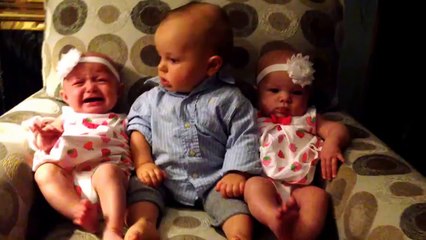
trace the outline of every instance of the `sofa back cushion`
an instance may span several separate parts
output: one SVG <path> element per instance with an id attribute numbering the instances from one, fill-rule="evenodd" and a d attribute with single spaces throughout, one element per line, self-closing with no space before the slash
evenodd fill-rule
<path id="1" fill-rule="evenodd" d="M 50 0 L 45 3 L 46 13 L 46 27 L 42 51 L 43 63 L 43 83 L 48 95 L 59 98 L 60 82 L 55 70 L 61 54 L 74 47 L 82 51 L 98 51 L 108 55 L 117 62 L 121 69 L 121 74 L 125 84 L 125 90 L 119 104 L 120 110 L 126 111 L 132 103 L 141 93 L 144 89 L 143 82 L 151 76 L 155 76 L 157 71 L 156 66 L 159 60 L 154 44 L 153 35 L 164 14 L 169 10 L 189 2 L 184 0 L 169 0 L 165 1 L 151 0 L 106 0 L 100 1 L 78 0 Z M 336 48 L 336 27 L 341 19 L 341 7 L 338 0 L 302 0 L 298 1 L 284 0 L 214 0 L 208 1 L 224 8 L 230 17 L 234 33 L 234 47 L 231 66 L 232 72 L 237 79 L 250 83 L 254 82 L 256 60 L 262 52 L 272 49 L 288 45 L 306 54 L 310 54 L 316 69 L 316 78 L 315 82 L 317 105 L 327 106 L 333 97 L 336 85 L 335 77 L 337 61 Z"/>

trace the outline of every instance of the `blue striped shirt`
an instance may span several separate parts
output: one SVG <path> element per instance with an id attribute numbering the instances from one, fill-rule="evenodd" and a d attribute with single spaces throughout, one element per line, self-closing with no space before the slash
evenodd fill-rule
<path id="1" fill-rule="evenodd" d="M 194 205 L 195 201 L 211 188 L 229 171 L 237 171 L 255 174 L 259 174 L 261 170 L 258 151 L 258 132 L 256 124 L 255 111 L 251 104 L 234 85 L 233 78 L 219 77 L 218 73 L 216 76 L 207 79 L 188 94 L 182 94 L 169 92 L 160 86 L 154 88 L 138 97 L 131 107 L 128 117 L 128 132 L 137 131 L 142 133 L 152 148 L 152 152 L 155 163 L 167 173 L 167 177 L 164 183 L 178 202 L 188 205 Z M 154 78 L 150 80 L 158 82 L 158 78 Z"/>

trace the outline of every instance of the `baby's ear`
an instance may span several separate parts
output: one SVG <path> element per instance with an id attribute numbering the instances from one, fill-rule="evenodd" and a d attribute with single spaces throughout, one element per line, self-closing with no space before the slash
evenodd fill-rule
<path id="1" fill-rule="evenodd" d="M 208 77 L 210 77 L 217 73 L 219 71 L 223 64 L 223 61 L 221 57 L 217 55 L 213 55 L 215 56 L 210 57 L 208 61 L 208 66 L 207 73 Z"/>
<path id="2" fill-rule="evenodd" d="M 67 103 L 68 97 L 66 93 L 65 93 L 63 89 L 62 88 L 59 92 L 60 95 L 63 101 Z"/>

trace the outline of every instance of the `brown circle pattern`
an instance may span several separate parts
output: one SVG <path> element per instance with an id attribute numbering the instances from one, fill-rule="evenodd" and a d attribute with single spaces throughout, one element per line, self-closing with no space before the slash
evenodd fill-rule
<path id="1" fill-rule="evenodd" d="M 129 7 L 127 1 L 105 0 L 101 1 L 94 1 L 90 3 L 90 6 L 88 16 L 89 21 L 87 21 L 85 27 L 96 26 L 96 33 L 113 33 L 121 31 L 130 19 L 129 14 Z"/>
<path id="2" fill-rule="evenodd" d="M 141 60 L 147 65 L 153 67 L 157 67 L 160 61 L 160 57 L 159 56 L 154 45 L 147 45 L 141 50 L 140 55 Z"/>
<path id="3" fill-rule="evenodd" d="M 0 215 L 0 234 L 8 235 L 12 228 L 16 225 L 19 213 L 19 204 L 18 197 L 13 187 L 6 181 L 2 180 L 0 183 L 0 206 L 3 206 L 2 209 L 7 211 L 3 211 Z"/>
<path id="4" fill-rule="evenodd" d="M 334 25 L 333 21 L 327 14 L 314 10 L 310 10 L 305 12 L 301 19 L 301 28 L 306 39 L 313 45 L 317 47 L 327 47 L 334 44 Z"/>
<path id="5" fill-rule="evenodd" d="M 417 240 L 422 240 L 426 239 L 426 203 L 418 203 L 412 205 L 405 209 L 401 216 L 400 221 L 400 226 L 404 233 L 410 238 Z"/>
<path id="6" fill-rule="evenodd" d="M 424 192 L 422 188 L 412 183 L 406 182 L 395 182 L 390 186 L 390 190 L 394 196 L 404 196 L 408 197 L 415 196 L 419 196 L 424 194 Z"/>
<path id="7" fill-rule="evenodd" d="M 345 179 L 335 179 L 329 189 L 329 191 L 333 193 L 331 196 L 332 196 L 333 201 L 333 205 L 336 206 L 340 205 L 341 201 L 342 202 L 343 195 L 347 184 L 346 183 Z"/>
<path id="8" fill-rule="evenodd" d="M 272 36 L 279 36 L 280 41 L 288 39 L 294 36 L 299 28 L 299 17 L 296 12 L 284 5 L 275 5 L 277 6 L 267 8 L 259 13 L 261 14 L 260 21 L 260 25 L 263 26 L 260 30 L 266 31 L 266 34 L 270 34 Z"/>
<path id="9" fill-rule="evenodd" d="M 54 11 L 52 21 L 53 21 L 53 25 L 57 32 L 64 35 L 68 35 L 73 34 L 77 32 L 81 29 L 85 22 L 87 17 L 87 7 L 86 3 L 80 0 L 65 0 L 58 5 Z"/>
<path id="10" fill-rule="evenodd" d="M 182 217 L 178 217 L 173 221 L 173 225 L 182 228 L 196 228 L 200 226 L 201 224 L 200 220 L 194 217 L 190 216 L 184 216 Z"/>
<path id="11" fill-rule="evenodd" d="M 287 27 L 290 23 L 290 19 L 289 19 L 283 14 L 279 12 L 274 12 L 269 15 L 268 19 L 272 27 L 279 31 L 284 30 L 286 25 Z"/>
<path id="12" fill-rule="evenodd" d="M 121 68 L 123 67 L 128 57 L 128 51 L 126 43 L 118 36 L 113 34 L 103 34 L 97 36 L 91 40 L 88 46 L 88 50 L 102 53 L 107 55 L 113 59 L 119 66 Z"/>
<path id="13" fill-rule="evenodd" d="M 371 231 L 370 235 L 368 236 L 368 240 L 401 240 L 405 239 L 404 236 L 404 235 L 401 231 L 401 230 L 393 226 L 387 225 L 389 226 L 381 226 L 377 227 Z"/>
<path id="14" fill-rule="evenodd" d="M 115 6 L 111 5 L 104 5 L 106 6 L 102 6 L 98 11 L 98 16 L 101 21 L 106 24 L 109 24 L 114 22 L 117 21 L 118 17 L 120 16 L 120 12 Z"/>
<path id="15" fill-rule="evenodd" d="M 157 73 L 157 69 L 156 65 L 151 67 L 155 61 L 158 61 L 154 59 L 159 59 L 158 54 L 154 55 L 155 56 L 147 55 L 143 54 L 143 52 L 151 52 L 155 49 L 154 44 L 154 39 L 152 35 L 146 35 L 137 40 L 134 44 L 131 49 L 130 55 L 130 59 L 134 68 L 141 74 L 146 75 L 155 76 Z M 146 62 L 151 65 L 145 64 Z"/>
<path id="16" fill-rule="evenodd" d="M 404 163 L 390 156 L 381 154 L 373 154 L 369 155 L 365 155 L 356 159 L 354 163 L 353 162 L 353 167 L 354 171 L 360 175 L 374 176 L 381 175 L 405 174 L 410 173 L 411 169 Z"/>
<path id="17" fill-rule="evenodd" d="M 371 193 L 367 192 L 358 192 L 353 195 L 349 201 L 344 214 L 344 223 L 345 233 L 348 239 L 365 239 L 377 212 L 377 208 L 378 206 L 376 198 Z"/>
<path id="18" fill-rule="evenodd" d="M 331 196 L 333 201 L 334 211 L 335 218 L 338 219 L 342 215 L 349 197 L 352 193 L 354 187 L 357 181 L 357 174 L 355 174 L 351 168 L 342 166 L 338 172 L 337 178 L 333 180 L 330 184 L 327 185 L 326 190 Z"/>
<path id="19" fill-rule="evenodd" d="M 56 69 L 57 64 L 60 59 L 61 55 L 68 52 L 71 48 L 75 48 L 82 52 L 86 51 L 86 47 L 84 43 L 79 39 L 75 37 L 70 36 L 66 36 L 66 37 L 60 39 L 54 46 L 51 59 L 52 59 L 52 64 L 53 70 L 57 70 Z M 59 95 L 54 95 L 57 96 Z"/>
<path id="20" fill-rule="evenodd" d="M 159 24 L 166 14 L 171 8 L 165 3 L 160 1 L 140 1 L 132 10 L 131 14 L 131 18 L 134 26 L 140 31 L 147 34 L 153 34 Z"/>
<path id="21" fill-rule="evenodd" d="M 249 5 L 241 3 L 231 3 L 222 7 L 227 13 L 229 17 L 233 30 L 235 37 L 246 37 L 250 35 L 254 32 L 258 25 L 258 17 L 257 12 L 254 8 Z"/>

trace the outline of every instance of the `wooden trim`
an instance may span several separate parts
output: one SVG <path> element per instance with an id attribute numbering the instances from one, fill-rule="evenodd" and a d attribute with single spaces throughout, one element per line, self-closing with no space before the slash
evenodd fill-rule
<path id="1" fill-rule="evenodd" d="M 2 0 L 0 3 L 0 30 L 31 30 L 40 31 L 44 30 L 45 24 L 44 25 L 45 15 L 44 4 L 44 0 Z"/>

